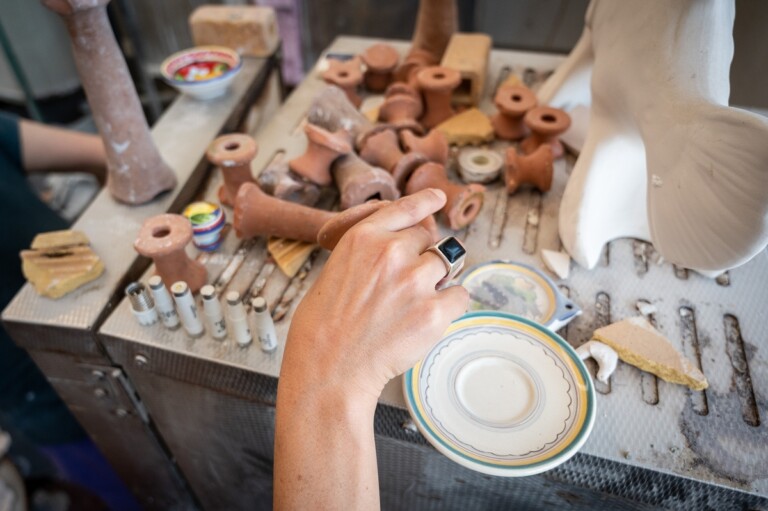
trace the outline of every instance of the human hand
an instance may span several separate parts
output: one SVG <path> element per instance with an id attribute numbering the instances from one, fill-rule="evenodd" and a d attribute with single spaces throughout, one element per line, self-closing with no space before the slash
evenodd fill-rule
<path id="1" fill-rule="evenodd" d="M 322 272 L 294 314 L 283 359 L 281 381 L 297 376 L 304 385 L 317 385 L 354 392 L 375 401 L 388 381 L 413 366 L 441 336 L 452 320 L 466 311 L 469 299 L 467 291 L 459 285 L 438 291 L 434 287 L 447 271 L 439 256 L 425 250 L 433 244 L 432 234 L 418 223 L 444 206 L 446 198 L 441 190 L 427 189 L 394 202 L 359 223 L 347 232 L 333 251 Z"/>

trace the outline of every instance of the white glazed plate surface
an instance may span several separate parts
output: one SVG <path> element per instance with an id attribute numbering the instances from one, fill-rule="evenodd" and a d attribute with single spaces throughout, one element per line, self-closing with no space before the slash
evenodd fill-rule
<path id="1" fill-rule="evenodd" d="M 405 374 L 404 391 L 408 408 L 418 427 L 432 445 L 452 460 L 476 471 L 499 476 L 527 476 L 548 470 L 566 461 L 583 445 L 592 429 L 595 405 L 594 390 L 586 369 L 574 350 L 561 338 L 547 329 L 524 318 L 497 312 L 468 313 L 453 323 L 442 340 L 430 351 L 426 358 Z"/>

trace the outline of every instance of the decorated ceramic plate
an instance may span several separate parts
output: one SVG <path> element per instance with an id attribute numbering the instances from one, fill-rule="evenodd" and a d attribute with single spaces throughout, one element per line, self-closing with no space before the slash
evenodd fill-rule
<path id="1" fill-rule="evenodd" d="M 572 457 L 584 443 L 591 432 L 595 415 L 595 393 L 588 372 L 576 353 L 564 340 L 549 330 L 525 318 L 499 312 L 477 312 L 467 314 L 452 324 L 441 341 L 417 364 L 404 375 L 404 394 L 410 413 L 421 432 L 434 447 L 452 460 L 473 470 L 496 476 L 528 476 L 551 469 Z"/>
<path id="2" fill-rule="evenodd" d="M 581 309 L 562 294 L 552 280 L 539 270 L 525 264 L 508 261 L 493 261 L 475 266 L 465 271 L 460 282 L 470 293 L 470 311 L 479 311 L 483 310 L 505 312 L 530 319 L 555 331 L 560 329 L 581 313 Z"/>

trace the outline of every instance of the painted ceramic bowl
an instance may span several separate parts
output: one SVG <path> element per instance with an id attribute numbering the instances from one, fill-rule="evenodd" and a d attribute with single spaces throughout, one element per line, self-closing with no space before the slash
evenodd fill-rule
<path id="1" fill-rule="evenodd" d="M 200 201 L 202 202 L 195 202 L 187 206 L 183 212 L 183 216 L 190 220 L 193 230 L 193 242 L 198 249 L 205 251 L 214 251 L 222 244 L 222 232 L 225 225 L 225 216 L 224 212 L 218 205 L 208 202 Z"/>
<path id="2" fill-rule="evenodd" d="M 524 264 L 511 261 L 498 260 L 477 265 L 465 270 L 459 283 L 466 288 L 470 295 L 469 311 L 498 311 L 517 315 L 534 321 L 556 331 L 563 327 L 582 312 L 578 306 L 562 294 L 556 284 L 540 270 Z"/>
<path id="3" fill-rule="evenodd" d="M 595 392 L 589 373 L 580 358 L 567 342 L 547 328 L 522 317 L 496 312 L 477 312 L 467 314 L 452 323 L 442 338 L 419 363 L 406 373 L 403 381 L 406 404 L 415 423 L 427 440 L 439 451 L 452 460 L 468 468 L 490 475 L 512 477 L 533 475 L 554 468 L 572 457 L 585 443 L 593 427 L 595 416 Z"/>
<path id="4" fill-rule="evenodd" d="M 200 99 L 211 99 L 224 95 L 230 84 L 242 68 L 242 61 L 237 52 L 223 46 L 201 46 L 177 52 L 166 59 L 161 65 L 161 73 L 165 81 L 184 94 Z"/>

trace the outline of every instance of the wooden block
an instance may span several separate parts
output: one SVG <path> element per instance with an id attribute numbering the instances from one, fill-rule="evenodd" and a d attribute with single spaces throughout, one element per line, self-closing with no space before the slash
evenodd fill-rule
<path id="1" fill-rule="evenodd" d="M 488 116 L 476 108 L 471 108 L 448 119 L 434 128 L 444 134 L 449 144 L 461 146 L 466 145 L 478 145 L 483 143 L 492 141 L 494 137 L 494 129 Z"/>
<path id="2" fill-rule="evenodd" d="M 36 236 L 32 244 L 32 250 L 25 250 L 21 252 L 23 274 L 34 287 L 39 294 L 53 298 L 58 298 L 99 277 L 104 272 L 104 266 L 100 259 L 89 246 L 89 241 L 83 232 L 76 231 L 54 231 Z"/>
<path id="3" fill-rule="evenodd" d="M 193 11 L 189 18 L 189 24 L 195 46 L 212 45 L 219 45 L 228 47 L 238 52 L 241 56 L 260 57 L 267 57 L 274 53 L 279 43 L 279 34 L 275 12 L 273 8 L 269 7 L 246 5 L 239 6 L 221 5 L 202 5 Z"/>
<path id="4" fill-rule="evenodd" d="M 492 42 L 491 37 L 486 34 L 476 33 L 455 33 L 451 38 L 440 65 L 460 71 L 462 79 L 460 85 L 453 91 L 453 101 L 458 104 L 478 106 L 483 93 L 489 62 L 489 58 Z"/>
<path id="5" fill-rule="evenodd" d="M 272 237 L 268 240 L 267 249 L 274 259 L 279 268 L 289 277 L 294 277 L 309 258 L 313 251 L 317 248 L 317 244 Z"/>

